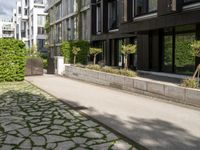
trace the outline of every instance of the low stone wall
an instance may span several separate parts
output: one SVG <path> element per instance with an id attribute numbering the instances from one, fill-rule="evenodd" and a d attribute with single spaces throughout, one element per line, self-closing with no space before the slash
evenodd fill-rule
<path id="1" fill-rule="evenodd" d="M 82 68 L 71 66 L 65 66 L 65 69 L 64 76 L 88 82 L 116 88 L 121 89 L 128 91 L 139 93 L 147 95 L 154 96 L 168 100 L 184 104 L 193 106 L 200 107 L 200 90 L 191 89 L 178 86 L 178 85 L 167 83 L 155 81 L 148 79 L 141 78 L 137 77 L 133 78 L 116 75 L 111 74 Z"/>

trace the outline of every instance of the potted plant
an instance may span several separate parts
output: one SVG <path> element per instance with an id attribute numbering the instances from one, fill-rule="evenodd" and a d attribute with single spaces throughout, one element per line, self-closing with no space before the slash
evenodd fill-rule
<path id="1" fill-rule="evenodd" d="M 93 56 L 93 63 L 95 66 L 96 62 L 96 56 L 101 53 L 102 53 L 103 49 L 102 51 L 102 48 L 93 48 L 91 47 L 89 51 L 91 56 L 92 54 Z"/>
<path id="2" fill-rule="evenodd" d="M 136 53 L 137 47 L 135 44 L 129 44 L 127 45 L 122 45 L 121 53 L 124 55 L 125 63 L 125 64 L 124 68 L 127 69 L 128 69 L 128 57 L 131 53 L 132 54 Z"/>

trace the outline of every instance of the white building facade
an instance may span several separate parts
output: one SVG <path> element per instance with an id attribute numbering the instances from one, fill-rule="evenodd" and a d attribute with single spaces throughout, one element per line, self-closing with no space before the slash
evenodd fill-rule
<path id="1" fill-rule="evenodd" d="M 90 9 L 90 0 L 48 0 L 48 6 L 46 9 L 49 15 L 50 28 L 49 37 L 49 45 L 53 52 L 54 51 L 55 55 L 59 55 L 61 42 L 63 41 L 72 40 L 81 40 L 90 41 L 90 22 L 91 18 Z"/>
<path id="2" fill-rule="evenodd" d="M 13 21 L 11 18 L 0 18 L 0 38 L 14 38 L 14 34 L 15 28 Z"/>
<path id="3" fill-rule="evenodd" d="M 16 28 L 15 37 L 17 39 L 24 41 L 24 42 L 28 48 L 30 48 L 34 46 L 36 46 L 38 51 L 42 53 L 46 53 L 45 42 L 46 37 L 45 30 L 45 25 L 47 13 L 45 13 L 45 7 L 47 3 L 47 0 L 17 0 L 16 7 L 17 8 L 13 10 L 13 19 L 15 23 Z"/>

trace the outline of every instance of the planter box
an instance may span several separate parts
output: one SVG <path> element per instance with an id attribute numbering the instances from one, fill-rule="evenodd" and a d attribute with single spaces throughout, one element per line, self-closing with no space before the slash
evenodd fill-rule
<path id="1" fill-rule="evenodd" d="M 43 62 L 41 58 L 36 58 L 32 57 L 34 58 L 28 58 L 26 62 L 25 70 L 25 74 L 26 76 L 30 76 L 43 75 Z"/>
<path id="2" fill-rule="evenodd" d="M 107 73 L 97 71 L 71 66 L 66 66 L 64 74 L 64 76 L 84 81 L 97 84 L 108 86 L 132 92 L 153 96 L 180 103 L 184 104 L 189 105 L 195 106 L 200 108 L 200 90 L 181 87 L 177 85 L 173 84 L 169 84 L 164 82 L 160 82 L 146 79 L 137 77 L 133 78 Z"/>

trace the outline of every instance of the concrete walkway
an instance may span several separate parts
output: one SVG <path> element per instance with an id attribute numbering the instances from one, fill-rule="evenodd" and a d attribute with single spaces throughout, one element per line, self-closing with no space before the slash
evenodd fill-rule
<path id="1" fill-rule="evenodd" d="M 38 77 L 27 77 L 26 80 L 27 80 L 44 90 L 74 106 L 81 106 L 82 108 L 87 107 L 81 110 L 83 112 L 135 141 L 148 148 L 154 150 L 160 149 L 169 150 L 200 150 L 200 111 L 187 108 L 163 102 L 156 99 L 135 94 L 126 93 L 123 91 L 108 88 L 90 84 L 65 78 L 49 75 Z"/>

